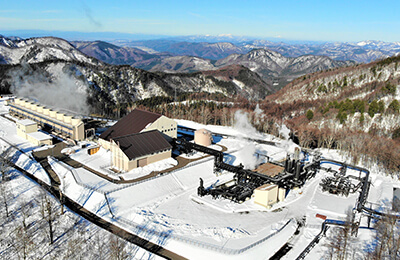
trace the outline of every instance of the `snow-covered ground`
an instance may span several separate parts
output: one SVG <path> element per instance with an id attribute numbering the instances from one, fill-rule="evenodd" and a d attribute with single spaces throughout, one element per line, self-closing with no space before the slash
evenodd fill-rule
<path id="1" fill-rule="evenodd" d="M 106 220 L 183 256 L 190 259 L 216 258 L 221 259 L 267 259 L 282 247 L 294 233 L 297 227 L 296 221 L 306 216 L 306 224 L 298 236 L 291 241 L 293 247 L 284 258 L 289 259 L 296 258 L 321 229 L 322 220 L 316 217 L 317 212 L 332 219 L 344 219 L 348 209 L 354 207 L 359 193 L 352 194 L 347 197 L 338 196 L 322 192 L 319 183 L 322 178 L 330 174 L 322 171 L 314 178 L 308 181 L 302 188 L 290 190 L 285 200 L 268 209 L 255 205 L 252 198 L 240 205 L 223 199 L 215 200 L 209 197 L 197 197 L 197 188 L 201 177 L 206 187 L 216 182 L 223 183 L 233 178 L 232 173 L 224 172 L 217 176 L 213 173 L 213 161 L 210 157 L 191 163 L 186 167 L 140 182 L 129 184 L 114 184 L 82 168 L 75 169 L 50 157 L 49 162 L 54 171 L 59 175 L 64 193 L 87 209 Z M 254 132 L 254 128 L 238 129 L 216 126 L 206 126 L 188 121 L 178 120 L 178 124 L 197 129 L 204 128 L 214 132 L 232 135 L 239 138 L 223 138 L 217 143 L 228 149 L 224 158 L 225 162 L 234 165 L 242 163 L 249 169 L 266 158 L 254 156 L 255 152 L 266 155 L 276 161 L 284 159 L 288 149 L 293 150 L 293 144 L 275 137 Z M 399 186 L 399 182 L 383 175 L 378 169 L 371 169 L 372 187 L 367 201 L 378 204 L 384 201 L 392 201 L 393 185 Z M 88 155 L 84 149 L 76 149 L 76 153 L 70 157 L 106 175 L 113 176 L 107 168 L 111 165 L 109 152 L 102 149 L 94 155 Z M 26 141 L 16 136 L 14 123 L 0 117 L 1 128 L 4 139 L 28 151 L 32 149 Z M 28 155 L 15 155 L 18 165 L 35 174 L 39 178 L 45 180 L 49 177 L 40 170 Z M 320 259 L 326 252 L 326 247 L 320 242 L 308 257 L 310 259 Z M 343 161 L 347 161 L 338 152 L 330 150 L 321 150 L 323 157 Z M 241 137 L 246 137 L 281 142 L 280 146 L 272 146 L 253 142 Z M 145 174 L 141 172 L 124 174 L 125 179 L 136 178 Z M 359 235 L 366 241 L 371 238 L 371 231 L 363 230 Z M 166 165 L 172 166 L 174 162 L 164 162 L 149 171 L 162 168 Z M 7 143 L 3 143 L 3 149 L 7 149 Z"/>

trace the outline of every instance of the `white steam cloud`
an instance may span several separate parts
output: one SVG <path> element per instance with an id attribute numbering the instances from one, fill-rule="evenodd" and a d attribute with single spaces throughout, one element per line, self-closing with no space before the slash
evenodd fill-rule
<path id="1" fill-rule="evenodd" d="M 238 154 L 237 162 L 242 163 L 246 169 L 255 169 L 259 164 L 263 162 L 263 159 L 256 157 L 257 149 L 255 143 L 250 143 L 243 147 Z M 249 121 L 248 113 L 239 110 L 234 114 L 235 121 L 234 128 L 239 132 L 251 138 L 255 137 L 260 135 L 258 131 L 253 127 Z M 277 145 L 281 148 L 286 151 L 287 154 L 294 154 L 296 147 L 301 148 L 290 139 L 290 129 L 283 123 L 279 128 L 279 135 L 284 139 Z M 256 118 L 263 115 L 263 112 L 257 105 L 255 111 Z"/>
<path id="2" fill-rule="evenodd" d="M 280 135 L 286 140 L 288 140 L 290 136 L 289 137 L 290 133 L 290 129 L 284 124 L 282 124 L 279 130 L 279 135 Z"/>
<path id="3" fill-rule="evenodd" d="M 253 127 L 249 121 L 248 117 L 248 113 L 239 110 L 236 111 L 234 116 L 235 120 L 234 129 L 246 135 L 246 136 L 253 137 L 259 134 L 257 130 Z M 260 162 L 255 155 L 256 151 L 256 147 L 253 142 L 242 148 L 238 154 L 238 161 L 242 163 L 245 169 L 254 169 Z"/>
<path id="4" fill-rule="evenodd" d="M 253 136 L 258 134 L 258 131 L 253 127 L 249 121 L 248 117 L 248 113 L 239 110 L 235 112 L 234 119 L 235 117 L 234 129 L 248 136 Z"/>
<path id="5" fill-rule="evenodd" d="M 296 147 L 301 148 L 296 144 L 290 139 L 289 140 L 290 129 L 284 124 L 282 124 L 279 130 L 279 135 L 283 137 L 285 139 L 280 143 L 280 147 L 285 150 L 287 154 L 294 154 L 295 150 Z"/>
<path id="6" fill-rule="evenodd" d="M 255 117 L 255 121 L 258 125 L 260 123 L 260 119 L 264 119 L 265 115 L 265 114 L 262 113 L 264 112 L 261 108 L 260 110 L 259 104 L 257 104 L 255 110 L 254 109 Z"/>
<path id="7" fill-rule="evenodd" d="M 260 158 L 257 158 L 256 154 L 257 150 L 255 145 L 252 143 L 251 143 L 242 148 L 238 154 L 238 161 L 242 163 L 245 169 L 253 170 L 254 169 L 261 163 L 264 161 Z"/>
<path id="8" fill-rule="evenodd" d="M 55 108 L 67 110 L 82 114 L 88 114 L 87 93 L 87 85 L 81 80 L 76 79 L 73 74 L 68 74 L 61 69 L 51 75 L 46 74 L 34 70 L 27 64 L 23 64 L 22 69 L 10 73 L 12 80 L 12 92 L 19 97 L 24 97 Z"/>

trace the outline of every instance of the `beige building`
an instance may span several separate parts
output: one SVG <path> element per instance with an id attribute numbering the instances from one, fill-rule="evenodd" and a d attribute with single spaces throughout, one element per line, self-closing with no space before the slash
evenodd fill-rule
<path id="1" fill-rule="evenodd" d="M 31 120 L 27 119 L 22 119 L 24 120 L 19 120 L 16 122 L 17 130 L 17 135 L 27 140 L 31 143 L 36 146 L 45 145 L 51 145 L 52 143 L 52 138 L 51 136 L 41 132 L 38 132 L 38 128 L 37 123 Z"/>
<path id="2" fill-rule="evenodd" d="M 112 154 L 112 163 L 115 168 L 124 171 L 129 171 L 135 168 L 144 166 L 154 162 L 169 158 L 171 157 L 172 147 L 168 142 L 177 137 L 177 123 L 173 120 L 159 114 L 138 109 L 137 108 L 120 120 L 114 125 L 101 134 L 99 140 L 99 144 L 106 149 L 111 150 Z"/>
<path id="3" fill-rule="evenodd" d="M 133 134 L 146 132 L 147 131 L 157 130 L 165 135 L 166 137 L 175 138 L 177 137 L 177 124 L 175 120 L 171 119 L 159 114 L 150 112 L 144 110 L 136 109 L 124 117 L 120 120 L 114 125 L 101 134 L 99 140 L 99 144 L 104 148 L 110 150 L 111 148 L 111 140 L 117 137 Z"/>
<path id="4" fill-rule="evenodd" d="M 31 120 L 27 119 L 22 119 L 24 120 L 20 120 L 16 121 L 17 133 L 17 135 L 25 139 L 27 139 L 27 134 L 35 132 L 39 131 L 38 130 L 37 123 Z"/>
<path id="5" fill-rule="evenodd" d="M 254 201 L 255 203 L 265 207 L 269 208 L 278 201 L 278 186 L 274 184 L 264 184 L 254 190 Z"/>
<path id="6" fill-rule="evenodd" d="M 28 141 L 36 146 L 47 145 L 52 145 L 52 137 L 42 132 L 33 132 L 35 133 L 31 133 L 27 134 L 27 139 Z"/>
<path id="7" fill-rule="evenodd" d="M 143 133 L 139 133 L 115 138 L 111 140 L 112 164 L 116 169 L 127 172 L 135 168 L 144 166 L 162 160 L 170 158 L 172 151 L 172 147 L 162 134 L 157 130 L 153 130 L 151 131 L 147 131 Z"/>
<path id="8" fill-rule="evenodd" d="M 45 127 L 49 127 L 55 131 L 63 135 L 76 140 L 81 140 L 85 139 L 85 133 L 84 124 L 82 120 L 73 116 L 69 115 L 63 113 L 49 108 L 28 100 L 19 98 L 15 98 L 14 101 L 7 102 L 10 107 L 10 113 L 24 118 L 29 119 Z"/>

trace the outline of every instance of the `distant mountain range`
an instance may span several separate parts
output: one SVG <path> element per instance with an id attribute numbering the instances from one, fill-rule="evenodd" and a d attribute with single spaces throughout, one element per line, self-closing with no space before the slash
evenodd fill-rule
<path id="1" fill-rule="evenodd" d="M 121 65 L 127 65 L 139 64 L 144 61 L 148 64 L 172 56 L 172 54 L 164 53 L 158 53 L 152 54 L 137 48 L 129 47 L 121 47 L 105 42 L 101 41 L 87 42 L 82 42 L 76 41 L 71 43 L 79 50 L 87 55 L 95 58 L 102 61 L 110 64 Z"/>
<path id="2" fill-rule="evenodd" d="M 223 43 L 188 42 L 179 44 L 165 41 L 163 52 L 149 51 L 157 45 L 159 41 L 153 41 L 151 46 L 138 48 L 118 46 L 110 43 L 100 41 L 90 42 L 69 42 L 62 39 L 53 37 L 33 38 L 29 39 L 0 37 L 0 64 L 10 65 L 1 67 L 0 79 L 0 88 L 3 92 L 8 91 L 14 86 L 18 86 L 18 80 L 28 78 L 28 83 L 37 80 L 31 76 L 40 73 L 40 79 L 50 82 L 64 74 L 73 79 L 76 85 L 90 90 L 91 96 L 103 101 L 104 106 L 112 107 L 118 104 L 128 105 L 138 100 L 155 96 L 171 96 L 182 93 L 195 92 L 218 93 L 230 97 L 238 95 L 254 100 L 259 100 L 270 94 L 275 92 L 296 78 L 313 72 L 330 70 L 334 68 L 352 66 L 355 62 L 334 60 L 326 56 L 304 55 L 293 57 L 285 56 L 277 52 L 263 48 L 252 49 L 246 44 L 239 48 L 237 44 Z M 364 42 L 356 45 L 366 49 L 381 48 L 389 51 L 394 46 L 380 42 Z M 184 56 L 171 53 L 175 48 L 180 49 L 183 53 L 190 52 L 192 56 Z M 215 57 L 226 56 L 219 59 L 209 59 L 198 57 L 202 55 Z M 267 43 L 263 42 L 253 42 L 254 47 Z M 245 49 L 249 50 L 242 53 L 236 53 Z M 13 75 L 19 75 L 16 79 Z"/>
<path id="3" fill-rule="evenodd" d="M 136 101 L 157 96 L 171 97 L 182 94 L 191 93 L 197 93 L 216 94 L 231 98 L 240 96 L 250 100 L 259 100 L 275 91 L 272 86 L 268 84 L 256 73 L 243 66 L 237 65 L 230 65 L 211 71 L 192 73 L 176 73 L 150 72 L 127 65 L 114 65 L 105 63 L 83 53 L 68 42 L 62 39 L 53 37 L 33 38 L 25 40 L 0 37 L 0 55 L 1 59 L 0 74 L 0 93 L 12 92 L 35 97 L 35 91 L 47 93 L 51 95 L 61 95 L 69 102 L 75 102 L 68 98 L 72 92 L 76 90 L 87 96 L 89 103 L 95 112 L 110 114 L 133 105 Z M 139 50 L 126 49 L 101 42 L 95 44 L 99 49 L 88 48 L 87 44 L 79 45 L 84 49 L 93 51 L 92 53 L 110 59 L 127 57 L 138 63 L 145 55 L 148 60 L 159 57 Z M 50 90 L 54 87 L 58 87 L 58 92 Z M 104 56 L 103 48 L 107 50 L 108 55 Z"/>
<path id="4" fill-rule="evenodd" d="M 353 42 L 330 42 L 290 40 L 272 37 L 268 38 L 261 38 L 225 34 L 221 35 L 200 35 L 178 36 L 153 35 L 106 32 L 93 33 L 49 31 L 20 30 L 22 31 L 3 31 L 8 35 L 16 35 L 24 37 L 41 37 L 51 35 L 71 40 L 79 39 L 87 41 L 94 41 L 99 40 L 108 42 L 121 47 L 135 47 L 151 53 L 160 52 L 168 52 L 174 56 L 178 55 L 183 56 L 195 56 L 208 59 L 219 59 L 224 58 L 234 53 L 240 54 L 244 54 L 253 49 L 265 48 L 277 52 L 287 57 L 296 57 L 304 55 L 318 55 L 327 56 L 335 60 L 339 60 L 343 61 L 352 60 L 361 63 L 368 63 L 375 60 L 397 55 L 400 53 L 400 42 L 367 41 Z M 218 45 L 223 46 L 223 51 Z M 234 45 L 228 48 L 228 45 Z"/>
<path id="5" fill-rule="evenodd" d="M 181 43 L 171 44 L 168 42 L 164 42 L 165 46 L 160 53 L 149 53 L 137 48 L 129 47 L 118 47 L 114 45 L 99 41 L 94 42 L 72 42 L 78 49 L 88 55 L 96 58 L 104 62 L 115 64 L 128 64 L 146 70 L 155 72 L 159 71 L 169 73 L 189 73 L 194 72 L 220 69 L 226 66 L 239 65 L 246 67 L 260 75 L 267 84 L 275 89 L 279 89 L 295 78 L 305 74 L 354 64 L 354 62 L 348 61 L 337 61 L 325 56 L 308 55 L 296 57 L 286 57 L 277 52 L 263 48 L 253 49 L 245 53 L 238 47 L 230 43 Z M 168 54 L 177 49 L 184 53 L 191 53 L 184 56 Z M 211 56 L 215 58 L 226 56 L 225 58 L 215 59 L 202 58 L 202 56 Z M 147 48 L 155 47 L 149 44 Z"/>
<path id="6" fill-rule="evenodd" d="M 183 55 L 196 56 L 208 59 L 219 59 L 224 58 L 234 53 L 240 54 L 244 54 L 254 49 L 264 48 L 270 50 L 278 52 L 284 56 L 289 57 L 296 57 L 306 55 L 326 56 L 336 60 L 344 61 L 351 60 L 361 63 L 366 63 L 391 56 L 400 54 L 400 42 L 391 43 L 379 41 L 365 41 L 354 43 L 345 43 L 337 42 L 333 43 L 327 42 L 323 43 L 315 42 L 290 42 L 292 43 L 252 39 L 228 37 L 212 37 L 208 38 L 203 36 L 199 37 L 185 37 L 140 41 L 110 41 L 114 44 L 127 47 L 145 48 L 154 52 L 168 52 L 177 55 Z M 203 39 L 203 43 L 198 41 Z"/>

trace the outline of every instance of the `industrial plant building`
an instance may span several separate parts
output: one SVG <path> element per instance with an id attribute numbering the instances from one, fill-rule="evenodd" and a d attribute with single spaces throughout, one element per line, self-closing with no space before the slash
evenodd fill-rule
<path id="1" fill-rule="evenodd" d="M 159 114 L 137 109 L 130 113 L 100 135 L 99 144 L 106 149 L 111 150 L 112 154 L 112 164 L 116 169 L 124 171 L 129 171 L 135 168 L 144 166 L 151 163 L 170 158 L 172 153 L 172 147 L 169 141 L 177 137 L 177 123 L 173 120 Z"/>
<path id="2" fill-rule="evenodd" d="M 35 102 L 28 100 L 19 98 L 15 98 L 14 100 L 7 101 L 10 108 L 10 114 L 16 115 L 23 118 L 31 120 L 45 127 L 50 128 L 54 131 L 74 140 L 83 140 L 85 137 L 85 127 L 82 119 L 61 112 L 41 105 Z"/>
<path id="3" fill-rule="evenodd" d="M 17 130 L 17 135 L 27 140 L 31 143 L 37 146 L 44 145 L 52 145 L 52 137 L 42 132 L 38 132 L 38 130 L 37 123 L 31 120 L 27 119 L 22 119 L 24 120 L 19 120 L 16 122 Z"/>

